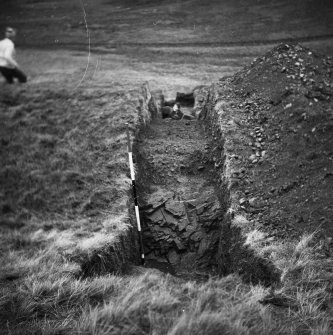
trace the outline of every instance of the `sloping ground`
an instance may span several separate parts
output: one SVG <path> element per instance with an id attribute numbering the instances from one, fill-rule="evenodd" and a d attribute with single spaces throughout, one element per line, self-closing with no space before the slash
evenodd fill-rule
<path id="1" fill-rule="evenodd" d="M 271 42 L 276 43 L 282 39 L 310 39 L 314 40 L 325 37 L 332 38 L 332 28 L 333 6 L 331 0 L 307 0 L 299 1 L 277 0 L 273 1 L 259 0 L 213 0 L 205 2 L 199 0 L 173 1 L 101 0 L 69 1 L 61 0 L 53 1 L 27 0 L 23 1 L 15 0 L 3 0 L 0 5 L 0 30 L 7 25 L 15 25 L 19 30 L 18 43 L 28 46 L 51 47 L 87 47 L 88 41 L 87 28 L 89 32 L 90 43 L 94 46 L 113 47 L 129 44 L 162 44 L 167 45 L 223 43 L 254 43 Z"/>
<path id="2" fill-rule="evenodd" d="M 254 126 L 250 138 L 253 154 L 257 155 L 258 150 L 260 155 L 252 160 L 253 168 L 252 172 L 255 189 L 249 189 L 249 194 L 256 196 L 259 189 L 263 192 L 260 197 L 270 209 L 269 213 L 264 211 L 261 221 L 264 226 L 276 225 L 278 230 L 285 230 L 294 229 L 302 232 L 321 228 L 325 237 L 332 238 L 333 234 L 332 222 L 333 218 L 332 194 L 333 158 L 333 116 L 332 112 L 333 102 L 333 62 L 331 57 L 324 57 L 298 45 L 282 45 L 254 63 L 252 68 L 247 68 L 248 73 L 243 72 L 237 75 L 234 81 L 235 87 L 243 97 L 247 97 L 244 104 L 250 116 L 254 116 L 255 126 L 260 127 L 259 133 Z M 259 165 L 254 162 L 257 158 Z"/>
<path id="3" fill-rule="evenodd" d="M 3 86 L 0 95 L 0 161 L 0 191 L 1 285 L 0 314 L 1 332 L 21 333 L 19 324 L 27 324 L 26 334 L 36 332 L 33 319 L 52 314 L 43 307 L 55 286 L 62 290 L 66 290 L 81 277 L 118 271 L 125 260 L 131 259 L 135 264 L 137 255 L 131 250 L 136 247 L 136 240 L 131 240 L 132 235 L 122 236 L 132 230 L 128 208 L 130 179 L 127 173 L 126 121 L 130 124 L 131 131 L 135 130 L 138 123 L 138 99 L 143 97 L 140 91 L 110 93 L 106 90 L 93 90 L 48 89 L 41 86 L 31 85 L 27 87 Z M 115 259 L 115 248 L 121 251 Z M 71 306 L 66 311 L 71 314 Z"/>

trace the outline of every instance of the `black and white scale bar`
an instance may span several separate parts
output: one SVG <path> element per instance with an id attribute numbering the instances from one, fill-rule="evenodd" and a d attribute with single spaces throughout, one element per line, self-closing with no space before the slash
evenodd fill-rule
<path id="1" fill-rule="evenodd" d="M 141 227 L 139 210 L 137 196 L 135 180 L 134 166 L 133 161 L 132 148 L 130 138 L 129 125 L 130 124 L 126 123 L 127 129 L 127 137 L 128 149 L 129 161 L 131 178 L 132 184 L 132 188 L 135 206 L 135 210 L 137 225 L 137 227 L 139 235 L 140 251 L 141 255 L 141 260 L 143 266 L 145 262 L 144 250 L 143 247 L 143 243 Z"/>

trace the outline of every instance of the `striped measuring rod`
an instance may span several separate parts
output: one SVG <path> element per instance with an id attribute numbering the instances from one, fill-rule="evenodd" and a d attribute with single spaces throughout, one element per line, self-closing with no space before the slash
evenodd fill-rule
<path id="1" fill-rule="evenodd" d="M 136 187 L 135 180 L 135 176 L 133 160 L 132 148 L 131 144 L 129 128 L 129 124 L 127 123 L 126 122 L 127 130 L 127 139 L 128 149 L 129 161 L 131 178 L 132 184 L 132 188 L 135 206 L 135 212 L 136 216 L 137 226 L 139 237 L 141 260 L 142 265 L 144 265 L 145 261 L 144 251 L 143 246 L 142 232 L 141 227 L 139 209 L 138 204 Z"/>

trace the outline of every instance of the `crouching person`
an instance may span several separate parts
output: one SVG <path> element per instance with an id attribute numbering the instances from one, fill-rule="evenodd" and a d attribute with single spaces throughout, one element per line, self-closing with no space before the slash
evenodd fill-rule
<path id="1" fill-rule="evenodd" d="M 168 117 L 173 119 L 178 120 L 182 119 L 183 115 L 183 114 L 180 110 L 180 104 L 178 103 L 176 103 L 172 108 L 168 106 L 165 106 L 161 108 L 162 116 L 162 118 L 168 118 Z"/>
<path id="2" fill-rule="evenodd" d="M 12 28 L 7 27 L 5 31 L 5 38 L 0 41 L 0 70 L 1 74 L 6 78 L 7 83 L 12 84 L 15 78 L 21 83 L 27 82 L 27 78 L 25 74 L 21 71 L 18 64 L 15 59 L 15 47 L 14 43 L 16 35 L 16 30 Z"/>
<path id="3" fill-rule="evenodd" d="M 180 105 L 181 104 L 177 103 L 173 106 L 172 110 L 172 114 L 171 118 L 178 120 L 181 120 L 183 117 L 183 113 L 181 112 Z"/>

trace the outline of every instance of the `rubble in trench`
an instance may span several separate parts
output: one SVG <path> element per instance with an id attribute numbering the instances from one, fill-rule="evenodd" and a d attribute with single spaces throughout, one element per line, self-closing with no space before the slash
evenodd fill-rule
<path id="1" fill-rule="evenodd" d="M 143 237 L 147 266 L 156 267 L 174 274 L 191 273 L 195 272 L 214 273 L 217 264 L 216 255 L 218 246 L 220 226 L 223 218 L 223 209 L 220 204 L 215 186 L 214 177 L 211 173 L 214 165 L 209 155 L 210 146 L 202 125 L 196 120 L 189 121 L 185 120 L 157 119 L 149 126 L 140 142 L 138 163 L 139 167 L 139 184 L 147 183 L 150 191 L 139 192 L 141 214 L 143 218 Z"/>
<path id="2" fill-rule="evenodd" d="M 162 263 L 168 261 L 174 268 L 175 272 L 184 271 L 192 271 L 194 268 L 203 270 L 214 267 L 216 262 L 214 258 L 217 246 L 219 236 L 217 233 L 222 215 L 219 203 L 214 193 L 213 187 L 209 187 L 202 193 L 197 192 L 190 194 L 188 198 L 184 198 L 177 196 L 175 192 L 168 191 L 164 192 L 159 191 L 151 195 L 147 201 L 149 205 L 145 210 L 145 218 L 147 227 L 144 234 L 147 253 L 147 258 L 156 260 Z"/>

